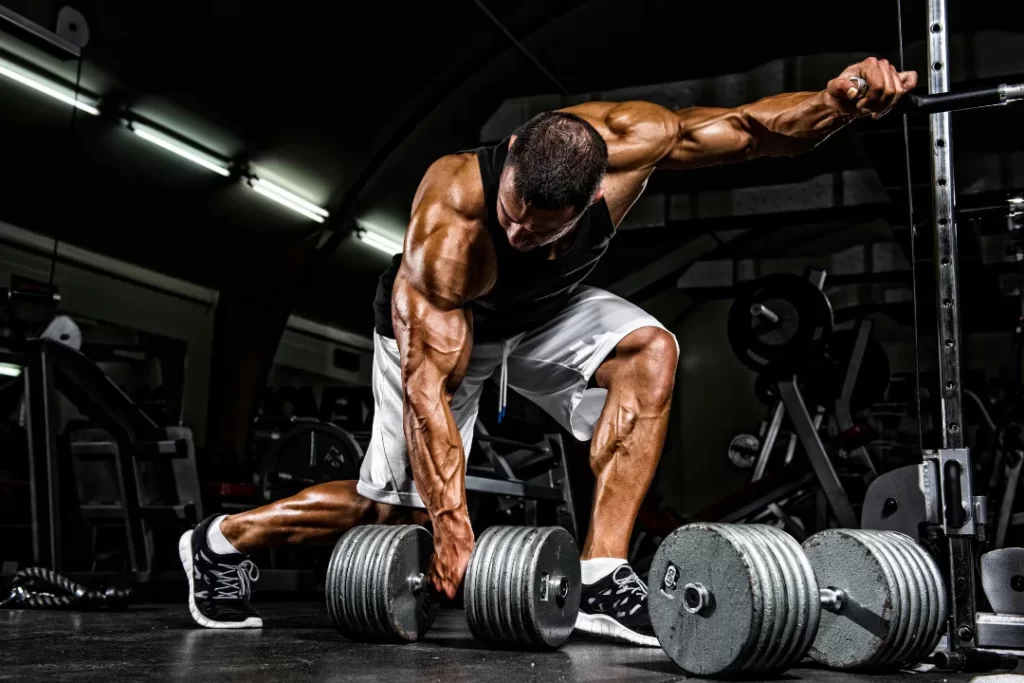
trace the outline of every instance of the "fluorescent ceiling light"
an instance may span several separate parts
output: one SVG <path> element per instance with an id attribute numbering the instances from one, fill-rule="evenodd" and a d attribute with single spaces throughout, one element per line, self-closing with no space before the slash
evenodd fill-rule
<path id="1" fill-rule="evenodd" d="M 76 91 L 46 80 L 19 67 L 9 62 L 0 60 L 0 75 L 4 76 L 21 84 L 92 115 L 99 115 L 95 100 L 81 95 Z"/>
<path id="2" fill-rule="evenodd" d="M 187 145 L 144 124 L 130 121 L 127 127 L 137 136 L 149 142 L 190 161 L 195 164 L 225 177 L 230 176 L 230 171 L 226 163 L 201 151 Z"/>
<path id="3" fill-rule="evenodd" d="M 21 366 L 7 363 L 0 363 L 0 376 L 17 377 L 21 375 Z"/>
<path id="4" fill-rule="evenodd" d="M 265 196 L 269 195 L 273 195 L 282 199 L 287 202 L 323 218 L 330 216 L 328 211 L 271 182 L 261 178 L 254 177 L 252 181 L 253 189 L 260 188 L 264 190 Z"/>
<path id="5" fill-rule="evenodd" d="M 384 236 L 379 233 L 365 229 L 360 229 L 356 234 L 357 238 L 366 244 L 390 255 L 401 253 L 403 250 L 403 244 L 397 240 Z"/>
<path id="6" fill-rule="evenodd" d="M 319 223 L 323 223 L 329 215 L 328 211 L 268 181 L 258 178 L 252 178 L 248 184 L 254 191 L 296 212 Z"/>

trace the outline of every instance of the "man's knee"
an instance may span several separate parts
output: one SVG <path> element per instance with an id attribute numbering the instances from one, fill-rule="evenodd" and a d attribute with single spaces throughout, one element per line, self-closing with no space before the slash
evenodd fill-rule
<path id="1" fill-rule="evenodd" d="M 624 374 L 639 384 L 636 388 L 638 400 L 649 405 L 664 405 L 670 402 L 674 386 L 679 353 L 678 344 L 674 335 L 663 328 L 650 326 L 638 329 L 626 337 L 617 350 L 632 366 L 631 371 Z"/>

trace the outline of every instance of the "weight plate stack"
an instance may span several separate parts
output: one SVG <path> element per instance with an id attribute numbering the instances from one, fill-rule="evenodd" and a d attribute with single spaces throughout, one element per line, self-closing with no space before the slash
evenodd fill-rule
<path id="1" fill-rule="evenodd" d="M 920 617 L 912 631 L 913 635 L 909 642 L 906 650 L 900 658 L 894 658 L 893 664 L 905 667 L 915 666 L 931 655 L 937 647 L 945 630 L 946 604 L 945 584 L 940 569 L 932 556 L 909 536 L 891 531 L 864 531 L 887 540 L 894 552 L 901 553 L 901 557 L 906 560 L 904 567 L 909 579 L 911 590 L 915 591 L 920 599 Z"/>
<path id="2" fill-rule="evenodd" d="M 790 535 L 775 527 L 755 524 L 733 527 L 752 536 L 760 535 L 763 539 L 763 549 L 768 550 L 769 558 L 773 555 L 780 568 L 783 580 L 782 587 L 787 595 L 788 614 L 782 640 L 777 643 L 775 652 L 756 670 L 761 671 L 784 671 L 799 663 L 807 653 L 812 643 L 818 627 L 820 610 L 817 579 L 800 546 Z"/>
<path id="3" fill-rule="evenodd" d="M 432 535 L 424 528 L 417 525 L 383 526 L 370 525 L 357 527 L 344 534 L 335 547 L 328 565 L 325 587 L 328 612 L 339 631 L 353 640 L 368 641 L 415 641 L 428 631 L 436 615 L 436 603 L 419 581 L 428 567 L 433 551 Z"/>
<path id="4" fill-rule="evenodd" d="M 496 526 L 486 530 L 477 541 L 465 576 L 464 597 L 466 614 L 470 629 L 476 639 L 496 647 L 524 646 L 529 648 L 552 649 L 562 646 L 573 630 L 578 614 L 582 584 L 578 549 L 571 535 L 561 527 L 530 527 Z"/>
<path id="5" fill-rule="evenodd" d="M 836 529 L 818 532 L 804 542 L 803 548 L 821 586 L 843 592 L 842 606 L 835 610 L 823 610 L 819 629 L 810 653 L 815 660 L 827 666 L 843 669 L 881 669 L 915 665 L 931 654 L 941 638 L 945 598 L 941 575 L 933 559 L 908 536 L 890 531 Z"/>
<path id="6" fill-rule="evenodd" d="M 686 673 L 703 676 L 783 670 L 797 663 L 808 649 L 817 624 L 817 583 L 796 542 L 781 531 L 765 525 L 737 525 L 698 523 L 680 527 L 666 538 L 657 551 L 650 570 L 651 585 L 650 604 L 653 628 L 664 650 Z"/>

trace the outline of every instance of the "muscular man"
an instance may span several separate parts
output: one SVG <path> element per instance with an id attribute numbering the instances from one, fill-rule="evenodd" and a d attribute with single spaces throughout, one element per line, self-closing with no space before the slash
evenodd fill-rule
<path id="1" fill-rule="evenodd" d="M 584 591 L 576 629 L 633 644 L 656 646 L 647 611 L 647 589 L 625 560 L 635 516 L 657 467 L 666 432 L 678 353 L 677 340 L 655 319 L 635 305 L 605 291 L 580 284 L 607 250 L 617 227 L 656 170 L 687 169 L 766 156 L 786 156 L 806 152 L 857 117 L 884 115 L 918 80 L 914 72 L 899 73 L 885 61 L 872 58 L 847 68 L 822 91 L 780 94 L 732 109 L 695 107 L 675 112 L 650 102 L 590 102 L 535 117 L 500 144 L 440 158 L 426 172 L 415 195 L 404 250 L 379 280 L 372 377 L 375 405 L 372 437 L 358 481 L 339 481 L 312 487 L 293 497 L 245 513 L 208 519 L 182 537 L 179 550 L 192 587 L 189 598 L 192 618 L 207 627 L 260 627 L 263 621 L 249 603 L 249 583 L 258 575 L 246 553 L 273 545 L 330 542 L 356 524 L 430 521 L 436 547 L 428 577 L 441 595 L 453 598 L 459 589 L 474 543 L 464 489 L 465 455 L 470 447 L 482 386 L 491 377 L 538 405 L 580 440 L 592 439 L 589 460 L 596 478 L 591 524 L 581 554 Z M 851 78 L 865 78 L 869 88 L 862 95 Z"/>

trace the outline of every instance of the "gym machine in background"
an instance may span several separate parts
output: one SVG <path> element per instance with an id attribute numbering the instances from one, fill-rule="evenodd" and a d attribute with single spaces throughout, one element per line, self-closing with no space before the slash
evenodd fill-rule
<path id="1" fill-rule="evenodd" d="M 729 458 L 736 466 L 753 471 L 748 486 L 694 515 L 697 519 L 712 522 L 777 524 L 801 541 L 811 532 L 834 526 L 857 527 L 856 507 L 866 486 L 877 476 L 877 466 L 865 446 L 874 432 L 869 426 L 853 421 L 856 414 L 883 398 L 890 381 L 890 365 L 884 349 L 872 335 L 873 321 L 859 318 L 852 329 L 835 331 L 832 305 L 824 291 L 826 271 L 811 269 L 803 276 L 779 273 L 757 279 L 736 297 L 728 318 L 728 337 L 733 350 L 744 364 L 758 372 L 756 391 L 759 399 L 770 408 L 759 434 L 740 434 L 730 443 Z M 800 520 L 807 507 L 813 507 L 814 526 Z M 798 448 L 807 458 L 796 459 Z M 825 419 L 830 433 L 822 434 Z"/>
<path id="2" fill-rule="evenodd" d="M 974 494 L 972 456 L 964 443 L 961 399 L 960 306 L 958 287 L 958 255 L 950 114 L 945 111 L 929 115 L 935 274 L 937 294 L 939 392 L 941 435 L 941 448 L 924 452 L 922 464 L 896 470 L 877 479 L 869 490 L 862 516 L 863 527 L 904 530 L 940 547 L 948 568 L 946 575 L 949 610 L 945 646 L 939 653 L 939 664 L 952 669 L 987 668 L 982 648 L 1024 651 L 1024 615 L 1019 600 L 1001 598 L 1017 591 L 1024 578 L 1015 573 L 1024 559 L 1024 549 L 1003 549 L 982 557 L 981 566 L 986 592 L 993 607 L 1010 608 L 1017 614 L 979 613 L 976 604 L 976 558 L 979 543 L 987 538 L 987 500 Z M 929 95 L 949 92 L 948 26 L 945 0 L 928 0 L 928 53 Z M 1003 101 L 1020 96 L 1022 88 L 1004 88 Z"/>

